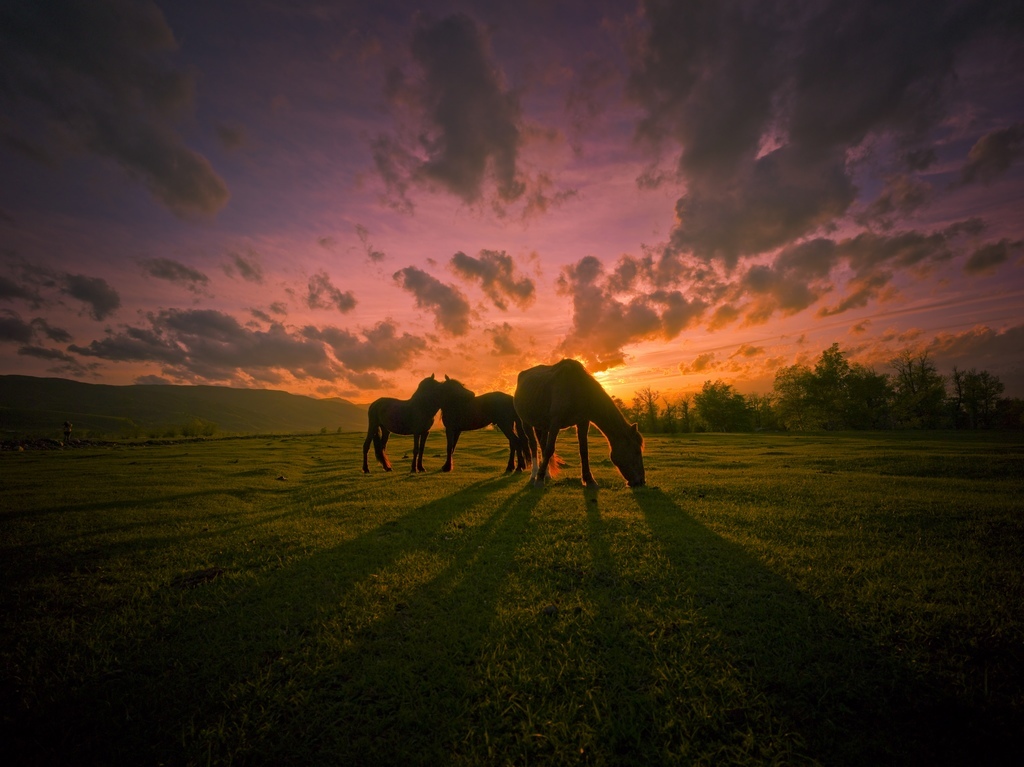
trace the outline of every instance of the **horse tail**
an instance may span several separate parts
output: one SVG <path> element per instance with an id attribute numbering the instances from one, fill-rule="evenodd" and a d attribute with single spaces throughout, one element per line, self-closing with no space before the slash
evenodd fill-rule
<path id="1" fill-rule="evenodd" d="M 518 414 L 514 412 L 513 431 L 518 442 L 517 454 L 523 457 L 525 467 L 532 466 L 532 450 L 529 441 L 527 428 Z M 532 433 L 532 426 L 529 431 Z"/>
<path id="2" fill-rule="evenodd" d="M 383 423 L 380 412 L 382 403 L 378 400 L 371 404 L 367 411 L 368 419 L 368 429 L 363 445 L 363 473 L 369 473 L 368 456 L 369 448 L 372 442 L 376 459 L 386 471 L 391 471 L 391 466 L 385 453 L 386 443 L 386 428 Z"/>
<path id="3" fill-rule="evenodd" d="M 556 453 L 552 455 L 547 467 L 547 475 L 552 479 L 557 477 L 562 467 L 566 465 L 566 462 Z"/>
<path id="4" fill-rule="evenodd" d="M 386 467 L 389 465 L 386 457 L 384 453 L 384 446 L 382 430 L 379 425 L 373 432 L 372 437 L 374 452 L 376 459 L 382 466 Z"/>

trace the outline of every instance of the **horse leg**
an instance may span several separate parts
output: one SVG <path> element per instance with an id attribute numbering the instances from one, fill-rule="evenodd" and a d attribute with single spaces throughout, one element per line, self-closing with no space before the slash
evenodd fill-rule
<path id="1" fill-rule="evenodd" d="M 377 430 L 375 426 L 371 426 L 364 441 L 362 454 L 363 458 L 363 466 L 362 468 L 364 473 L 369 473 L 370 471 L 368 463 L 368 453 L 371 443 L 376 444 L 378 438 L 377 435 Z"/>
<path id="2" fill-rule="evenodd" d="M 539 462 L 538 455 L 538 442 L 535 430 L 533 426 L 525 426 L 525 433 L 523 437 L 527 442 L 528 449 L 531 456 L 531 471 L 530 484 L 536 484 L 538 475 Z"/>
<path id="3" fill-rule="evenodd" d="M 423 460 L 429 429 L 428 431 L 423 433 L 422 435 L 419 454 L 417 461 L 417 472 L 425 472 L 425 469 L 423 465 Z"/>
<path id="4" fill-rule="evenodd" d="M 525 425 L 517 416 L 513 424 L 513 429 L 517 436 L 516 447 L 517 463 L 516 472 L 524 471 L 527 465 L 533 463 L 528 444 Z"/>
<path id="5" fill-rule="evenodd" d="M 417 433 L 413 435 L 414 442 L 410 474 L 411 473 L 417 473 L 417 465 L 421 449 L 420 434 Z"/>
<path id="6" fill-rule="evenodd" d="M 582 479 L 583 484 L 588 487 L 596 487 L 597 483 L 592 474 L 589 463 L 588 433 L 590 424 L 589 422 L 584 422 L 576 425 L 581 463 Z"/>
<path id="7" fill-rule="evenodd" d="M 505 473 L 510 473 L 514 470 L 515 462 L 516 448 L 519 442 L 512 428 L 511 424 L 497 424 L 506 437 L 509 443 L 509 457 L 506 468 Z"/>
<path id="8" fill-rule="evenodd" d="M 461 432 L 453 428 L 446 430 L 446 460 L 442 468 L 442 472 L 449 472 L 453 470 L 453 455 Z"/>
<path id="9" fill-rule="evenodd" d="M 385 426 L 380 426 L 379 451 L 377 451 L 375 442 L 375 450 L 378 460 L 386 472 L 392 471 L 392 465 L 386 454 L 386 448 L 390 436 L 390 432 Z"/>
<path id="10" fill-rule="evenodd" d="M 539 439 L 542 444 L 542 453 L 540 461 L 540 465 L 537 470 L 537 478 L 534 483 L 540 486 L 544 484 L 548 474 L 555 451 L 555 445 L 559 429 L 557 427 L 549 429 L 537 429 Z"/>

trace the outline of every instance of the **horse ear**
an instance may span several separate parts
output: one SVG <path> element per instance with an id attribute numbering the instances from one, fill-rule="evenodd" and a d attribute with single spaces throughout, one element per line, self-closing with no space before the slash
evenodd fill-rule
<path id="1" fill-rule="evenodd" d="M 445 375 L 445 381 L 448 382 L 450 380 L 448 375 L 446 373 Z"/>
<path id="2" fill-rule="evenodd" d="M 432 379 L 430 380 L 435 380 L 435 374 L 432 373 L 430 377 Z"/>
<path id="3" fill-rule="evenodd" d="M 634 423 L 631 424 L 631 427 L 634 432 L 639 434 L 639 431 L 638 424 L 634 422 Z"/>

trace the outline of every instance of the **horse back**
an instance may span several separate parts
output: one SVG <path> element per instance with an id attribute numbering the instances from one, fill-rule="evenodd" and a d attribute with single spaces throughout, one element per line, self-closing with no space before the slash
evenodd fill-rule
<path id="1" fill-rule="evenodd" d="M 502 392 L 489 392 L 471 399 L 458 402 L 442 410 L 442 420 L 446 427 L 465 431 L 479 429 L 494 423 L 507 422 L 514 418 L 515 410 L 512 396 Z"/>
<path id="2" fill-rule="evenodd" d="M 406 435 L 420 433 L 429 429 L 433 422 L 438 408 L 431 408 L 417 405 L 410 400 L 401 400 L 389 397 L 383 397 L 374 401 L 368 409 L 368 416 L 371 426 L 380 425 L 394 433 Z"/>
<path id="3" fill-rule="evenodd" d="M 522 371 L 517 378 L 517 386 L 514 398 L 515 409 L 524 422 L 537 426 L 548 426 L 554 420 L 561 429 L 590 419 L 591 401 L 595 381 L 577 360 L 565 359 L 553 365 L 541 365 Z"/>

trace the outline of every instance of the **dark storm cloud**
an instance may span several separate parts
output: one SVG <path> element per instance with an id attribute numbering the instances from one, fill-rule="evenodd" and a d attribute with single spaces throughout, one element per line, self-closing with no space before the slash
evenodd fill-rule
<path id="1" fill-rule="evenodd" d="M 945 94 L 959 58 L 983 33 L 999 33 L 1001 20 L 1013 18 L 1012 2 L 972 3 L 958 0 L 848 3 L 837 0 L 815 4 L 723 2 L 687 3 L 651 0 L 643 4 L 647 32 L 634 61 L 628 92 L 644 111 L 636 135 L 657 148 L 678 150 L 678 173 L 687 190 L 677 203 L 677 223 L 670 239 L 675 248 L 734 268 L 741 257 L 767 252 L 827 228 L 847 213 L 857 194 L 846 159 L 871 136 L 894 138 L 904 168 L 920 170 L 934 163 L 934 150 L 927 144 L 929 131 L 946 116 Z M 921 189 L 908 180 L 902 196 L 894 189 L 866 214 L 891 226 L 891 217 L 919 204 Z M 1019 141 L 1012 131 L 978 150 L 980 167 L 997 167 L 1018 150 Z"/>
<path id="2" fill-rule="evenodd" d="M 0 12 L 0 96 L 22 120 L 22 141 L 29 141 L 42 152 L 84 149 L 118 162 L 130 176 L 140 179 L 160 202 L 179 216 L 217 212 L 228 201 L 228 188 L 203 156 L 187 147 L 173 125 L 190 111 L 193 101 L 193 75 L 174 69 L 169 60 L 178 45 L 160 10 L 151 2 L 133 2 L 129 0 L 96 0 L 87 3 L 70 0 L 40 0 L 29 3 L 5 4 Z"/>
<path id="3" fill-rule="evenodd" d="M 71 334 L 66 330 L 62 328 L 52 326 L 44 318 L 38 317 L 31 321 L 32 328 L 41 336 L 52 341 L 60 343 L 66 343 L 72 340 Z"/>
<path id="4" fill-rule="evenodd" d="M 708 261 L 717 260 L 730 269 L 735 267 L 740 257 L 772 250 L 827 225 L 844 214 L 855 198 L 855 188 L 846 173 L 842 155 L 820 155 L 812 159 L 788 146 L 771 152 L 750 164 L 734 181 L 717 186 L 697 187 L 678 200 L 676 207 L 677 224 L 671 236 L 672 246 L 683 252 L 691 252 Z"/>
<path id="5" fill-rule="evenodd" d="M 412 56 L 422 68 L 424 76 L 420 93 L 434 132 L 422 141 L 429 158 L 419 169 L 421 175 L 442 185 L 468 202 L 473 202 L 480 197 L 485 174 L 489 168 L 495 179 L 499 196 L 506 201 L 516 200 L 524 190 L 524 185 L 517 177 L 516 162 L 521 139 L 519 127 L 520 111 L 517 96 L 505 89 L 482 31 L 472 19 L 460 14 L 419 26 L 412 41 Z"/>
<path id="6" fill-rule="evenodd" d="M 912 269 L 925 270 L 937 263 L 949 260 L 953 256 L 945 237 L 940 234 L 924 234 L 913 230 L 890 236 L 879 235 L 867 232 L 837 243 L 835 256 L 851 270 L 853 275 L 846 286 L 845 295 L 833 306 L 823 308 L 818 311 L 820 316 L 830 316 L 855 308 L 866 306 L 868 302 L 879 297 L 883 290 L 889 286 L 896 272 Z"/>
<path id="7" fill-rule="evenodd" d="M 900 175 L 887 180 L 879 195 L 861 212 L 854 216 L 855 221 L 863 225 L 876 227 L 885 230 L 893 229 L 897 218 L 903 218 L 913 213 L 927 203 L 933 190 L 929 184 L 909 176 Z"/>
<path id="8" fill-rule="evenodd" d="M 63 278 L 62 292 L 87 304 L 90 308 L 89 313 L 97 321 L 102 320 L 117 310 L 121 305 L 120 295 L 102 278 L 80 275 L 66 274 Z"/>
<path id="9" fill-rule="evenodd" d="M 118 362 L 160 362 L 175 366 L 183 366 L 187 363 L 189 355 L 185 350 L 177 346 L 173 340 L 150 328 L 127 327 L 123 332 L 110 334 L 102 340 L 93 340 L 86 346 L 73 344 L 68 347 L 68 351 L 80 355 Z"/>
<path id="10" fill-rule="evenodd" d="M 60 343 L 66 343 L 72 340 L 71 334 L 63 328 L 51 326 L 44 318 L 38 317 L 28 322 L 24 321 L 18 313 L 8 310 L 1 310 L 0 315 L 0 341 L 6 341 L 26 344 L 41 340 L 48 340 Z"/>
<path id="11" fill-rule="evenodd" d="M 670 340 L 699 319 L 708 305 L 700 299 L 686 297 L 681 291 L 660 289 L 647 292 L 619 292 L 600 261 L 589 255 L 578 262 L 563 269 L 557 284 L 557 292 L 570 298 L 572 303 L 572 327 L 559 346 L 559 351 L 570 356 L 579 355 L 588 361 L 591 370 L 603 370 L 623 363 L 625 345 L 655 339 Z"/>
<path id="12" fill-rule="evenodd" d="M 522 309 L 527 308 L 535 299 L 535 285 L 528 277 L 517 277 L 513 258 L 503 251 L 481 250 L 477 259 L 459 251 L 451 257 L 450 264 L 455 273 L 470 281 L 479 281 L 484 292 L 499 309 L 508 310 L 507 300 L 511 301 Z"/>
<path id="13" fill-rule="evenodd" d="M 510 356 L 520 354 L 521 350 L 516 341 L 516 332 L 512 325 L 506 322 L 500 325 L 485 329 L 485 331 L 491 338 L 493 346 L 491 353 L 496 356 Z"/>
<path id="14" fill-rule="evenodd" d="M 37 308 L 41 303 L 41 297 L 36 293 L 6 277 L 0 275 L 0 300 L 10 300 L 17 299 L 27 301 Z"/>
<path id="15" fill-rule="evenodd" d="M 326 271 L 321 271 L 309 278 L 306 302 L 310 309 L 334 309 L 342 313 L 350 312 L 356 305 L 356 300 L 350 291 L 342 291 L 333 285 Z"/>
<path id="16" fill-rule="evenodd" d="M 414 296 L 416 305 L 420 309 L 431 312 L 438 327 L 455 336 L 463 335 L 468 332 L 471 309 L 468 300 L 455 286 L 443 283 L 431 275 L 415 267 L 410 266 L 394 273 L 393 278 L 397 284 Z"/>
<path id="17" fill-rule="evenodd" d="M 56 349 L 36 346 L 24 346 L 18 350 L 18 355 L 34 357 L 39 359 L 62 362 L 77 367 L 81 367 L 77 360 L 64 352 Z"/>
<path id="18" fill-rule="evenodd" d="M 1014 252 L 1020 253 L 1024 246 L 1024 242 L 1003 239 L 999 241 L 986 244 L 974 250 L 966 262 L 964 268 L 965 272 L 972 275 L 982 274 L 991 272 L 1004 263 L 1010 260 Z"/>
<path id="19" fill-rule="evenodd" d="M 988 133 L 976 142 L 969 152 L 967 161 L 961 171 L 960 179 L 961 183 L 982 182 L 990 182 L 1005 172 L 1016 159 L 1024 155 L 1024 123 L 1017 123 L 1009 127 Z"/>
<path id="20" fill-rule="evenodd" d="M 244 255 L 233 251 L 229 255 L 230 261 L 222 266 L 226 274 L 234 278 L 236 271 L 243 280 L 256 284 L 262 284 L 264 279 L 262 267 L 256 254 L 251 252 Z"/>
<path id="21" fill-rule="evenodd" d="M 144 271 L 151 276 L 174 283 L 182 285 L 194 293 L 201 293 L 209 283 L 209 278 L 201 272 L 172 259 L 160 258 L 143 260 L 142 264 Z"/>
<path id="22" fill-rule="evenodd" d="M 348 330 L 332 327 L 318 328 L 309 325 L 302 330 L 303 337 L 319 340 L 328 344 L 334 355 L 346 368 L 357 373 L 364 373 L 372 368 L 391 371 L 401 369 L 412 359 L 426 349 L 426 342 L 421 338 L 405 333 L 399 334 L 394 324 L 389 321 L 381 321 L 371 328 L 362 330 L 362 338 Z M 358 385 L 356 379 L 349 376 Z"/>
<path id="23" fill-rule="evenodd" d="M 149 315 L 149 327 L 128 327 L 86 346 L 72 345 L 67 349 L 75 354 L 113 361 L 158 362 L 174 370 L 178 375 L 207 380 L 232 380 L 242 371 L 258 380 L 276 382 L 282 379 L 281 371 L 287 371 L 298 378 L 331 378 L 335 373 L 322 342 L 289 332 L 281 325 L 273 322 L 267 330 L 243 327 L 234 317 L 215 310 L 184 310 L 172 309 Z"/>
<path id="24" fill-rule="evenodd" d="M 17 313 L 4 310 L 0 312 L 0 341 L 26 344 L 31 342 L 35 334 L 33 327 L 22 319 Z"/>
<path id="25" fill-rule="evenodd" d="M 382 133 L 370 143 L 375 165 L 388 190 L 388 203 L 399 210 L 412 211 L 408 190 L 413 183 L 439 188 L 472 205 L 488 198 L 500 215 L 509 204 L 526 201 L 527 214 L 541 212 L 571 196 L 572 192 L 551 192 L 552 180 L 545 176 L 533 180 L 521 169 L 520 154 L 526 137 L 518 92 L 508 87 L 491 50 L 485 31 L 468 15 L 456 14 L 436 20 L 422 15 L 413 33 L 410 52 L 417 69 L 412 75 L 396 68 L 388 74 L 386 92 L 393 105 L 417 124 L 406 132 L 414 138 L 398 138 Z"/>

